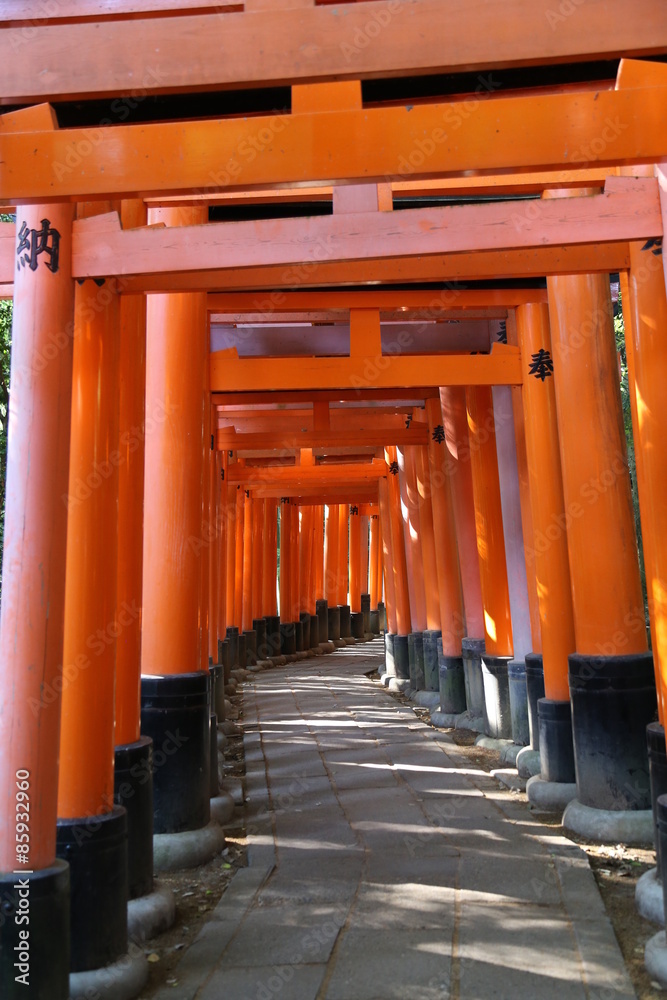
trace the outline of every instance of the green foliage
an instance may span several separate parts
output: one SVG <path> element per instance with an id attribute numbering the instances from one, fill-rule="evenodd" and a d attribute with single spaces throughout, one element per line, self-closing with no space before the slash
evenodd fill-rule
<path id="1" fill-rule="evenodd" d="M 614 327 L 616 346 L 620 361 L 620 384 L 623 419 L 628 455 L 628 463 L 631 481 L 633 509 L 638 548 L 642 587 L 647 624 L 648 626 L 648 608 L 642 530 L 639 509 L 637 482 L 635 446 L 633 437 L 632 416 L 624 324 L 620 291 L 619 294 L 618 307 L 614 316 Z"/>

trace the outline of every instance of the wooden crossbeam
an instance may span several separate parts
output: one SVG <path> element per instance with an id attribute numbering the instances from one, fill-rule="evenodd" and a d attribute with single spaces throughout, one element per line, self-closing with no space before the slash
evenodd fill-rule
<path id="1" fill-rule="evenodd" d="M 236 406 L 247 406 L 266 403 L 279 404 L 301 403 L 305 405 L 331 402 L 372 401 L 393 400 L 402 401 L 409 400 L 412 407 L 422 405 L 425 399 L 439 396 L 438 389 L 433 386 L 411 386 L 409 393 L 402 387 L 389 387 L 345 388 L 301 391 L 297 390 L 269 391 L 243 391 L 213 392 L 212 399 L 213 405 Z"/>
<path id="2" fill-rule="evenodd" d="M 407 428 L 403 427 L 388 428 L 378 431 L 310 431 L 299 433 L 278 431 L 272 434 L 266 432 L 250 433 L 238 433 L 232 430 L 217 430 L 217 446 L 219 450 L 252 451 L 259 449 L 273 448 L 279 451 L 291 451 L 302 448 L 325 449 L 330 447 L 343 446 L 383 447 L 387 445 L 405 446 L 412 445 L 428 445 L 428 424 L 416 423 Z"/>
<path id="3" fill-rule="evenodd" d="M 269 86 L 299 82 L 444 73 L 513 66 L 614 58 L 625 54 L 648 55 L 667 49 L 667 31 L 662 0 L 633 0 L 631 17 L 625 0 L 590 0 L 565 15 L 552 0 L 511 0 L 479 6 L 438 0 L 391 0 L 331 6 L 312 5 L 290 10 L 272 4 L 258 12 L 228 13 L 225 0 L 209 13 L 158 17 L 142 16 L 141 4 L 135 18 L 127 18 L 129 4 L 125 0 L 119 5 L 120 19 L 52 25 L 41 11 L 29 29 L 7 27 L 0 30 L 0 93 L 6 103 L 34 103 L 38 100 L 212 90 L 228 87 Z M 71 18 L 79 5 L 70 1 L 57 7 Z M 88 17 L 92 4 L 84 0 L 81 16 Z M 20 16 L 14 8 L 26 6 L 11 0 L 9 11 Z M 478 86 L 493 86 L 492 74 Z M 157 5 L 149 0 L 149 12 Z"/>
<path id="4" fill-rule="evenodd" d="M 305 465 L 286 467 L 277 466 L 267 467 L 251 467 L 237 463 L 229 464 L 227 472 L 227 481 L 231 484 L 241 484 L 245 489 L 259 488 L 272 484 L 288 486 L 318 486 L 333 484 L 338 486 L 350 484 L 364 484 L 390 474 L 385 460 L 374 459 L 367 463 L 343 463 L 325 466 Z"/>
<path id="5" fill-rule="evenodd" d="M 216 353 L 211 354 L 211 388 L 213 392 L 241 392 L 285 390 L 354 389 L 363 390 L 386 387 L 408 389 L 413 386 L 521 384 L 522 380 L 521 360 L 518 348 L 494 344 L 490 355 L 419 355 L 379 356 L 368 358 L 300 358 L 296 361 L 285 358 L 250 358 L 236 359 Z"/>
<path id="6" fill-rule="evenodd" d="M 501 307 L 505 309 L 532 302 L 547 302 L 546 290 L 525 288 L 479 289 L 445 289 L 439 290 L 412 291 L 408 290 L 377 289 L 351 292 L 331 291 L 324 292 L 292 290 L 273 297 L 268 293 L 258 302 L 258 295 L 251 293 L 209 293 L 206 306 L 211 313 L 226 312 L 239 314 L 239 322 L 250 322 L 245 313 L 258 313 L 268 322 L 286 322 L 283 314 L 317 311 L 326 316 L 342 312 L 347 316 L 352 308 L 379 309 L 382 313 L 391 311 L 400 319 L 411 313 L 424 318 L 438 318 L 449 310 L 474 310 L 486 307 Z"/>
<path id="7" fill-rule="evenodd" d="M 36 202 L 74 198 L 108 198 L 221 188 L 228 190 L 300 184 L 384 182 L 412 177 L 450 176 L 473 171 L 492 172 L 658 162 L 667 156 L 667 139 L 663 125 L 667 115 L 667 87 L 650 87 L 579 93 L 571 92 L 457 102 L 238 118 L 6 134 L 3 139 L 0 199 Z M 90 57 L 99 58 L 99 42 Z M 69 37 L 68 52 L 76 46 Z"/>
<path id="8" fill-rule="evenodd" d="M 663 235 L 658 186 L 654 178 L 610 177 L 603 193 L 585 198 L 564 198 L 540 202 L 530 208 L 514 202 L 498 202 L 441 208 L 355 214 L 261 222 L 220 223 L 176 228 L 112 229 L 109 216 L 98 216 L 99 232 L 93 224 L 74 225 L 72 260 L 73 275 L 77 278 L 199 271 L 206 268 L 297 265 L 320 259 L 342 262 L 355 259 L 464 252 L 645 239 Z"/>

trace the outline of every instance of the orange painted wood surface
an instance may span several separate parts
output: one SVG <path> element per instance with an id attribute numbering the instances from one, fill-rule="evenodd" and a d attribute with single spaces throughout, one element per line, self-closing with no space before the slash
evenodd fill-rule
<path id="1" fill-rule="evenodd" d="M 40 201 L 174 193 L 222 187 L 229 190 L 289 184 L 379 182 L 411 176 L 434 177 L 471 171 L 534 170 L 655 162 L 667 156 L 667 139 L 662 128 L 667 112 L 667 87 L 644 87 L 635 89 L 577 93 L 559 93 L 517 98 L 504 96 L 476 104 L 469 128 L 454 127 L 470 120 L 469 101 L 294 115 L 280 114 L 270 116 L 84 128 L 4 135 L 0 198 Z M 224 168 L 220 164 L 220 149 L 235 151 Z M 75 49 L 68 27 L 68 54 Z M 70 168 L 73 148 L 80 159 Z M 318 259 L 327 258 L 326 247 L 320 247 Z M 378 213 L 382 219 L 403 213 Z M 92 55 L 99 58 L 99 45 Z"/>
<path id="2" fill-rule="evenodd" d="M 37 24 L 30 38 L 31 64 L 21 59 L 24 49 L 4 42 L 5 57 L 0 78 L 0 90 L 8 103 L 69 96 L 91 97 L 130 92 L 139 85 L 149 92 L 211 90 L 221 88 L 336 79 L 452 72 L 529 64 L 614 58 L 628 53 L 647 55 L 664 51 L 667 41 L 664 13 L 660 0 L 635 0 L 630 18 L 624 0 L 591 0 L 576 9 L 576 17 L 559 16 L 552 0 L 510 0 L 502 5 L 487 3 L 473 8 L 464 0 L 406 0 L 398 5 L 392 0 L 334 6 L 320 5 L 289 11 L 275 5 L 253 13 L 223 13 L 228 5 L 222 0 L 220 11 L 207 14 L 59 25 Z M 492 73 L 479 86 L 484 95 L 494 86 Z M 369 27 L 382 33 L 382 44 L 373 44 Z M 29 71 L 33 63 L 49 71 L 37 74 Z M 66 3 L 64 9 L 69 16 L 75 5 Z M 90 9 L 87 3 L 81 8 L 84 16 Z"/>

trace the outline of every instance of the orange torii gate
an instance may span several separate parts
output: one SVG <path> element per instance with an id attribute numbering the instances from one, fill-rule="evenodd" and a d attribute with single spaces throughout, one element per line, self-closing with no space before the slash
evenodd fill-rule
<path id="1" fill-rule="evenodd" d="M 60 130 L 49 106 L 29 107 L 0 117 L 0 200 L 17 209 L 17 222 L 0 224 L 0 284 L 16 297 L 2 615 L 0 622 L 2 733 L 11 733 L 0 778 L 1 887 L 29 854 L 31 879 L 46 889 L 35 910 L 44 928 L 39 959 L 56 984 L 57 1000 L 68 995 L 67 868 L 56 860 L 56 813 L 62 854 L 66 830 L 84 827 L 96 846 L 124 822 L 122 809 L 108 798 L 113 750 L 113 655 L 119 621 L 105 618 L 115 600 L 133 598 L 138 566 L 125 567 L 118 587 L 115 555 L 108 573 L 107 535 L 115 537 L 116 439 L 120 433 L 113 402 L 124 371 L 126 394 L 121 425 L 136 411 L 142 388 L 127 381 L 127 359 L 106 350 L 123 322 L 143 336 L 135 297 L 148 291 L 145 451 L 150 515 L 139 529 L 139 504 L 123 504 L 122 538 L 143 533 L 144 729 L 153 713 L 197 702 L 190 753 L 166 757 L 156 800 L 157 829 L 186 839 L 207 828 L 209 788 L 204 787 L 210 749 L 208 656 L 223 624 L 233 630 L 248 624 L 243 603 L 257 601 L 259 512 L 270 530 L 273 501 L 291 496 L 284 506 L 290 532 L 281 541 L 292 577 L 284 584 L 292 621 L 301 614 L 298 582 L 301 573 L 313 578 L 316 602 L 325 600 L 314 551 L 324 558 L 324 511 L 312 518 L 317 538 L 300 551 L 296 504 L 314 508 L 378 502 L 391 634 L 402 639 L 411 628 L 396 446 L 429 449 L 416 465 L 414 483 L 431 496 L 434 546 L 449 546 L 447 566 L 436 559 L 443 658 L 458 659 L 462 615 L 453 548 L 459 544 L 455 477 L 471 463 L 485 638 L 498 677 L 513 648 L 506 590 L 501 497 L 491 443 L 498 428 L 493 386 L 554 388 L 553 396 L 522 393 L 527 425 L 534 420 L 562 468 L 562 501 L 556 481 L 548 496 L 539 492 L 543 444 L 526 432 L 535 550 L 556 522 L 559 543 L 536 566 L 556 589 L 539 605 L 547 702 L 562 723 L 572 697 L 580 819 L 597 808 L 644 814 L 648 797 L 623 785 L 629 767 L 640 772 L 643 723 L 651 704 L 649 663 L 619 412 L 607 273 L 622 270 L 632 328 L 632 379 L 637 437 L 648 455 L 637 461 L 654 627 L 658 637 L 663 628 L 661 491 L 665 457 L 657 423 L 637 404 L 649 397 L 660 413 L 661 381 L 651 375 L 663 357 L 645 315 L 663 317 L 664 281 L 659 261 L 644 283 L 645 241 L 660 240 L 666 212 L 665 173 L 634 169 L 667 159 L 663 125 L 667 109 L 665 66 L 623 60 L 617 85 L 553 88 L 549 93 L 496 94 L 489 86 L 471 116 L 469 99 L 427 101 L 413 106 L 362 106 L 361 79 L 665 51 L 667 29 L 658 0 L 639 0 L 629 23 L 620 0 L 608 0 L 611 27 L 597 43 L 595 9 L 552 32 L 546 1 L 513 0 L 490 13 L 483 33 L 461 7 L 453 20 L 447 4 L 414 0 L 403 20 L 392 17 L 391 0 L 350 6 L 350 25 L 363 26 L 369 7 L 385 18 L 388 43 L 345 61 L 346 36 L 327 5 L 265 11 L 250 1 L 173 17 L 163 4 L 147 0 L 138 18 L 127 19 L 129 4 L 113 12 L 121 16 L 107 21 L 88 6 L 59 5 L 58 17 L 31 27 L 31 53 L 50 71 L 32 74 L 21 61 L 26 9 L 9 10 L 0 37 L 15 39 L 0 70 L 2 101 L 29 104 L 66 96 L 117 94 L 139 77 L 146 92 L 293 83 L 291 113 Z M 207 315 L 228 308 L 218 296 L 256 289 L 252 314 L 296 285 L 548 276 L 547 294 L 536 288 L 520 301 L 507 302 L 507 343 L 495 343 L 488 354 L 434 352 L 391 355 L 382 350 L 382 305 L 337 291 L 350 309 L 350 353 L 341 357 L 253 358 L 210 352 L 207 346 Z M 289 434 L 290 449 L 350 447 L 337 444 L 316 404 L 352 398 L 410 399 L 422 390 L 430 429 L 425 441 L 416 435 L 371 440 L 390 462 L 349 463 L 348 478 L 336 466 L 303 464 L 259 471 L 244 457 L 218 459 L 218 447 L 239 451 L 244 434 L 216 429 L 210 403 L 243 405 L 307 394 L 313 405 L 313 429 Z M 330 218 L 210 224 L 207 204 L 223 197 L 292 197 L 299 186 L 331 189 L 335 212 Z M 615 731 L 604 765 L 613 768 L 615 787 L 605 789 L 586 744 L 600 729 L 594 699 L 585 684 L 593 660 L 613 689 L 631 665 L 639 681 L 621 699 L 636 712 L 629 732 Z M 120 960 L 127 938 L 123 894 L 110 886 L 106 909 L 117 914 L 102 948 L 79 909 L 74 971 Z M 508 198 L 492 204 L 406 209 L 390 214 L 391 197 L 436 186 L 509 195 L 522 191 L 567 194 L 525 203 Z M 136 629 L 132 629 L 134 654 L 114 660 L 128 720 L 123 755 L 148 752 L 138 745 Z M 18 780 L 32 782 L 30 850 L 17 846 L 7 817 L 13 815 Z M 439 400 L 440 386 L 464 393 L 468 451 L 460 427 L 452 433 Z M 347 514 L 332 515 L 331 557 L 340 571 Z M 148 74 L 149 40 L 159 37 L 164 55 L 157 80 Z M 202 523 L 217 507 L 228 532 L 207 539 Z M 217 581 L 226 575 L 225 618 L 210 605 Z M 85 671 L 92 662 L 87 638 L 102 633 L 99 671 Z M 321 56 L 302 59 L 302 46 L 314 37 L 326 40 Z M 554 643 L 554 610 L 576 647 Z M 99 477 L 90 505 L 73 491 Z M 79 781 L 73 765 L 73 748 L 90 761 Z M 595 572 L 591 546 L 607 554 L 604 574 Z M 664 653 L 655 643 L 658 691 L 665 671 Z M 75 879 L 81 880 L 76 849 L 66 844 Z M 261 610 L 276 618 L 262 579 Z M 614 546 L 613 526 L 621 520 L 624 547 Z M 442 294 L 443 312 L 466 309 Z M 189 801 L 189 815 L 174 819 L 176 807 Z M 152 197 L 149 226 L 141 202 Z M 120 215 L 103 202 L 120 198 Z M 499 30 L 511 16 L 517 32 Z M 565 582 L 566 546 L 572 587 Z"/>

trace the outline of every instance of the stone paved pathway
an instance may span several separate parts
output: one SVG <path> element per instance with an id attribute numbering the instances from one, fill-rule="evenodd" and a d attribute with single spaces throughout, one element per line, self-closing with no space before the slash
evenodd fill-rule
<path id="1" fill-rule="evenodd" d="M 250 867 L 237 874 L 209 921 L 176 970 L 179 985 L 162 991 L 160 1000 L 426 1000 L 623 1000 L 636 997 L 586 858 L 576 846 L 542 825 L 483 771 L 476 771 L 445 737 L 424 724 L 364 675 L 382 661 L 378 641 L 259 675 L 244 688 Z"/>

